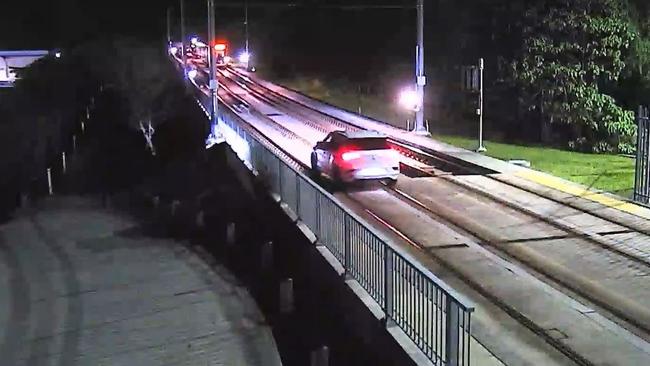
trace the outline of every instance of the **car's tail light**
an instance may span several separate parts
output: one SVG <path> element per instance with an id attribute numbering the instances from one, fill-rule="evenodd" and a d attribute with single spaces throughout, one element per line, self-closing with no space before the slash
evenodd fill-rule
<path id="1" fill-rule="evenodd" d="M 360 158 L 361 156 L 362 155 L 358 152 L 353 151 L 349 151 L 341 154 L 341 156 L 342 160 L 347 161 L 348 161 Z"/>

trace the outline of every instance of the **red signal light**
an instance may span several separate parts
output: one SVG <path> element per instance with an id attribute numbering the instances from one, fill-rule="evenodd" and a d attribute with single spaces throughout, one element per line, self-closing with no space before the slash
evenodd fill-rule
<path id="1" fill-rule="evenodd" d="M 214 49 L 217 51 L 225 51 L 226 49 L 226 45 L 222 43 L 217 43 L 219 44 L 215 44 Z"/>

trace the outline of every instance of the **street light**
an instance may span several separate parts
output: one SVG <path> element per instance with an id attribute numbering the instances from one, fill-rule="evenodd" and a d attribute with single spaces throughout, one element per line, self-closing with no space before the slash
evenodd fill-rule
<path id="1" fill-rule="evenodd" d="M 421 100 L 419 97 L 417 90 L 410 87 L 411 88 L 406 88 L 401 91 L 398 98 L 398 103 L 405 109 L 416 114 L 421 110 Z M 407 126 L 407 130 L 410 128 Z M 414 132 L 418 132 L 415 129 Z"/>
<path id="2" fill-rule="evenodd" d="M 239 55 L 239 62 L 242 63 L 246 64 L 246 68 L 248 68 L 248 64 L 250 60 L 250 56 L 252 56 L 246 51 L 245 51 Z"/>
<path id="3" fill-rule="evenodd" d="M 401 105 L 406 109 L 411 111 L 416 112 L 421 109 L 420 106 L 420 100 L 417 91 L 409 88 L 405 88 L 400 92 L 398 100 L 399 104 Z"/>

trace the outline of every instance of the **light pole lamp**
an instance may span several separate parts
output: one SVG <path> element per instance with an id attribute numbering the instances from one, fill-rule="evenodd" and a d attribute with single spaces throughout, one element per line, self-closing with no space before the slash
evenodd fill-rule
<path id="1" fill-rule="evenodd" d="M 414 88 L 410 87 L 402 90 L 399 95 L 398 102 L 402 107 L 408 111 L 415 113 L 416 116 L 422 109 L 420 104 L 421 102 L 417 89 L 412 89 Z M 413 132 L 417 132 L 415 125 Z M 410 128 L 407 124 L 407 130 Z"/>

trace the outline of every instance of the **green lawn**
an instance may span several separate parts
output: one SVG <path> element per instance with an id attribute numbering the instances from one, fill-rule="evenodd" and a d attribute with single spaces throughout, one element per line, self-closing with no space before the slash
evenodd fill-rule
<path id="1" fill-rule="evenodd" d="M 616 155 L 579 153 L 551 148 L 525 146 L 487 141 L 485 145 L 487 149 L 486 155 L 503 160 L 520 159 L 531 161 L 532 168 L 578 183 L 595 188 L 619 194 L 625 196 L 630 196 L 633 189 L 635 163 L 633 159 Z M 475 139 L 453 136 L 435 136 L 435 138 L 455 146 L 474 150 L 478 144 Z"/>
<path id="2" fill-rule="evenodd" d="M 504 160 L 521 159 L 530 161 L 532 168 L 541 171 L 584 185 L 629 197 L 633 191 L 634 169 L 634 160 L 629 158 L 615 155 L 578 153 L 551 148 L 500 143 L 488 141 L 486 144 L 488 156 Z M 290 80 L 276 80 L 278 83 L 299 91 L 312 97 L 355 112 L 358 108 L 359 98 L 357 93 L 344 83 L 328 82 L 326 86 L 322 81 L 316 78 L 309 78 L 300 77 Z M 363 114 L 383 121 L 402 121 L 406 119 L 402 111 L 398 110 L 393 103 L 388 103 L 364 96 L 361 102 Z M 435 138 L 455 146 L 470 149 L 475 149 L 477 143 L 475 139 L 453 136 L 435 136 Z"/>

